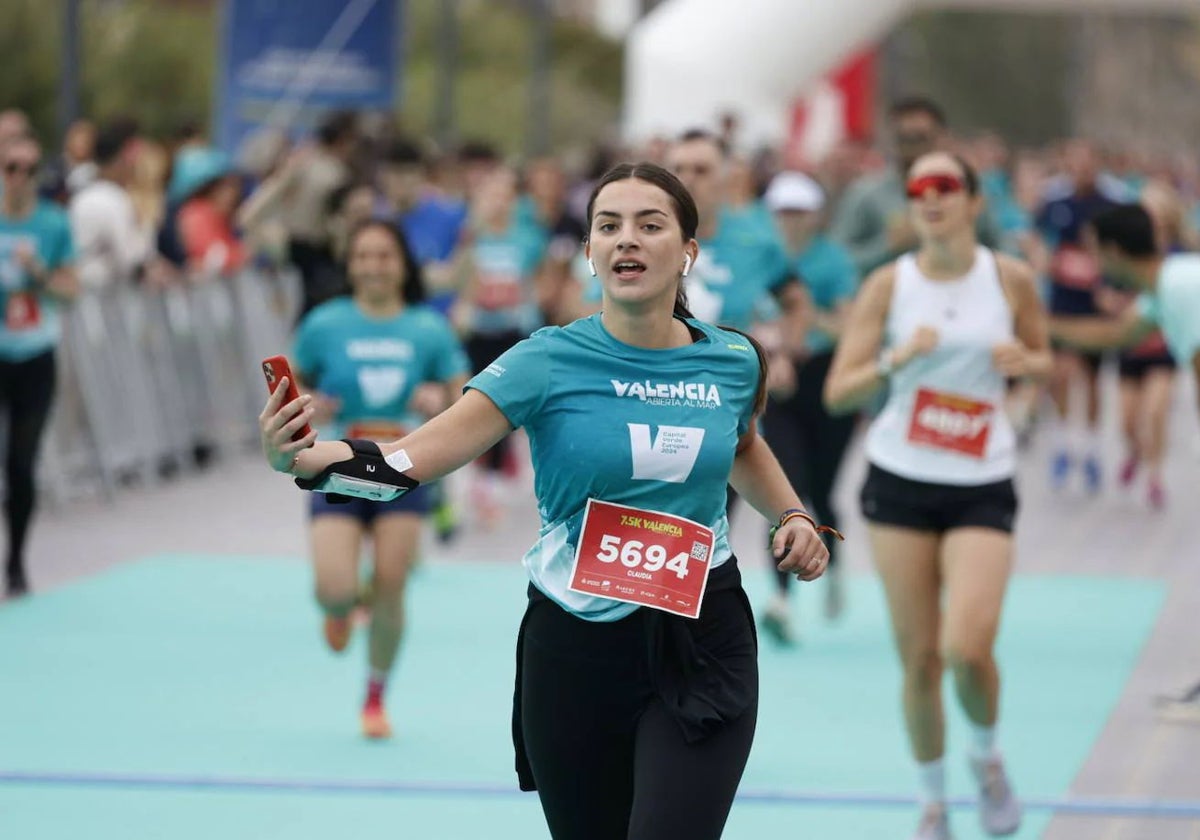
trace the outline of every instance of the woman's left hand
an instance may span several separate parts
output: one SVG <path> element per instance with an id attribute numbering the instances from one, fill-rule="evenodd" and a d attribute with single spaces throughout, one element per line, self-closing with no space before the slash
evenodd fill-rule
<path id="1" fill-rule="evenodd" d="M 811 523 L 802 517 L 794 517 L 777 529 L 772 544 L 773 556 L 779 561 L 777 567 L 780 572 L 795 573 L 800 581 L 811 581 L 817 579 L 823 574 L 828 564 L 829 552 L 823 541 Z"/>

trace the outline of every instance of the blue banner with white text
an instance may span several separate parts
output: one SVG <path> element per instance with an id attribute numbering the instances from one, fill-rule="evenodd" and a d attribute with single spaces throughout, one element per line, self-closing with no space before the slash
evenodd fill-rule
<path id="1" fill-rule="evenodd" d="M 225 0 L 219 87 L 217 99 L 216 144 L 233 154 L 247 136 L 266 125 L 284 128 L 293 136 L 313 127 L 324 114 L 336 109 L 391 110 L 395 104 L 399 62 L 397 22 L 401 0 Z"/>

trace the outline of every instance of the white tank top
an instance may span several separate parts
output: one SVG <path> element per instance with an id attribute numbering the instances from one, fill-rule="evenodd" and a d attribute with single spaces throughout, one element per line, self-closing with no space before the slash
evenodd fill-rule
<path id="1" fill-rule="evenodd" d="M 912 253 L 897 260 L 884 341 L 891 348 L 906 343 L 920 326 L 934 327 L 939 337 L 938 345 L 929 355 L 919 356 L 892 374 L 887 404 L 869 428 L 866 447 L 868 460 L 879 468 L 911 480 L 963 486 L 980 485 L 1011 478 L 1015 468 L 1015 434 L 1004 409 L 1005 379 L 992 363 L 992 346 L 1013 339 L 1012 312 L 1001 285 L 996 259 L 989 250 L 977 246 L 974 263 L 966 275 L 953 281 L 934 281 L 923 275 Z"/>

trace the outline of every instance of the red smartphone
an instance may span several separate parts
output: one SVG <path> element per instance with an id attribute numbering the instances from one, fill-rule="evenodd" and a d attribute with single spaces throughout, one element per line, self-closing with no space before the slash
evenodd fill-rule
<path id="1" fill-rule="evenodd" d="M 287 358 L 281 354 L 267 358 L 262 361 L 262 368 L 270 393 L 274 393 L 282 380 L 285 376 L 289 381 L 285 394 L 284 405 L 300 397 L 295 377 L 292 373 Z M 311 433 L 311 427 L 307 422 L 302 428 L 293 434 L 291 441 L 298 441 Z"/>

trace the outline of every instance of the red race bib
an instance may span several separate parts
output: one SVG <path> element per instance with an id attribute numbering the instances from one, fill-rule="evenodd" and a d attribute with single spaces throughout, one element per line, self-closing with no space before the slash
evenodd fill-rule
<path id="1" fill-rule="evenodd" d="M 29 292 L 17 292 L 9 295 L 6 302 L 5 311 L 5 325 L 8 330 L 15 331 L 29 330 L 38 327 L 41 321 L 40 305 L 36 294 Z"/>
<path id="2" fill-rule="evenodd" d="M 394 442 L 405 436 L 408 432 L 399 424 L 383 421 L 368 420 L 348 424 L 345 437 L 353 439 L 364 439 L 379 443 Z"/>
<path id="3" fill-rule="evenodd" d="M 912 443 L 954 452 L 976 458 L 983 458 L 991 428 L 994 407 L 989 403 L 954 395 L 941 393 L 921 387 L 916 393 L 908 435 L 908 440 Z"/>
<path id="4" fill-rule="evenodd" d="M 714 539 L 711 529 L 682 517 L 589 499 L 575 558 L 569 590 L 652 608 L 693 619 L 698 617 L 706 585 Z"/>
<path id="5" fill-rule="evenodd" d="M 1097 259 L 1085 249 L 1071 245 L 1063 245 L 1054 253 L 1051 260 L 1050 273 L 1054 282 L 1062 286 L 1080 290 L 1092 290 L 1096 288 L 1101 278 L 1101 268 Z"/>

